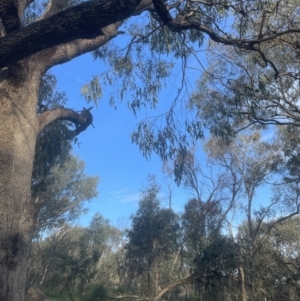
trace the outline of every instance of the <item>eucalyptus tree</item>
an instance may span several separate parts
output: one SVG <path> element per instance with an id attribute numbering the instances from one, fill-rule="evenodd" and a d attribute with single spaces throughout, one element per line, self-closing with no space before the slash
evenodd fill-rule
<path id="1" fill-rule="evenodd" d="M 240 246 L 244 262 L 243 266 L 245 273 L 245 291 L 247 299 L 256 300 L 268 299 L 281 300 L 295 300 L 299 299 L 299 284 L 297 280 L 299 276 L 299 262 L 298 258 L 299 236 L 299 215 L 292 218 L 286 219 L 276 224 L 276 227 L 273 226 L 273 220 L 262 224 L 259 235 L 261 238 L 264 237 L 264 242 L 257 251 L 254 258 L 249 251 L 249 230 L 246 222 L 239 225 L 237 236 L 240 240 Z M 266 238 L 265 233 L 271 226 L 271 229 Z"/>
<path id="2" fill-rule="evenodd" d="M 35 276 L 38 282 L 60 296 L 65 292 L 72 295 L 72 293 L 78 294 L 82 293 L 87 282 L 89 281 L 93 266 L 98 258 L 91 249 L 89 245 L 89 237 L 87 228 L 73 227 L 67 225 L 56 232 L 55 232 L 40 243 L 41 253 L 41 266 L 33 272 L 31 276 Z"/>
<path id="3" fill-rule="evenodd" d="M 278 298 L 282 296 L 281 298 L 289 298 L 292 300 L 298 300 L 300 293 L 298 280 L 300 271 L 299 260 L 299 246 L 300 242 L 299 231 L 299 216 L 286 220 L 277 227 L 273 229 L 266 245 L 269 245 L 270 253 L 265 252 L 263 255 L 268 256 L 269 253 L 272 258 L 272 266 L 268 266 L 271 270 L 270 275 L 275 275 L 272 277 L 273 282 L 270 286 L 269 294 L 274 294 Z M 273 289 L 277 279 L 280 279 L 275 290 Z"/>
<path id="4" fill-rule="evenodd" d="M 276 266 L 273 270 L 269 267 L 273 261 L 272 256 L 267 256 L 268 253 L 273 254 L 272 247 L 268 244 L 272 239 L 272 231 L 280 228 L 281 223 L 291 220 L 299 214 L 299 194 L 298 183 L 293 181 L 286 183 L 285 178 L 289 173 L 287 169 L 289 157 L 284 156 L 284 151 L 289 144 L 288 151 L 294 152 L 287 136 L 284 144 L 281 136 L 273 140 L 268 139 L 256 131 L 249 130 L 226 142 L 220 138 L 211 138 L 206 146 L 210 159 L 215 164 L 225 169 L 230 165 L 236 175 L 240 179 L 241 189 L 236 205 L 238 219 L 244 222 L 239 227 L 238 233 L 234 236 L 239 249 L 236 255 L 236 264 L 239 271 L 239 280 L 241 284 L 241 293 L 244 299 L 248 297 L 252 300 L 260 300 L 267 295 L 272 296 L 272 290 L 268 288 L 276 283 Z M 264 194 L 260 193 L 263 186 L 265 189 Z M 237 221 L 230 223 L 237 226 Z M 234 273 L 230 276 L 235 277 Z"/>
<path id="5" fill-rule="evenodd" d="M 197 89 L 191 99 L 191 104 L 197 108 L 199 117 L 212 133 L 218 135 L 231 135 L 250 126 L 283 125 L 299 126 L 299 62 L 299 11 L 300 7 L 297 1 L 291 0 L 287 1 L 253 1 L 241 4 L 241 10 L 246 12 L 242 22 L 243 26 L 238 28 L 240 36 L 246 39 L 254 35 L 263 43 L 255 44 L 249 44 L 249 48 L 231 47 L 223 47 L 214 42 L 210 43 L 207 53 L 207 68 L 200 78 Z M 269 34 L 276 34 L 276 38 L 270 38 Z M 281 31 L 287 33 L 282 36 Z"/>
<path id="6" fill-rule="evenodd" d="M 90 225 L 85 228 L 73 226 L 66 224 L 62 227 L 53 228 L 49 231 L 50 235 L 40 241 L 34 241 L 30 259 L 30 265 L 28 273 L 30 283 L 44 288 L 48 291 L 52 291 L 52 295 L 72 294 L 78 296 L 86 295 L 88 291 L 97 285 L 101 284 L 110 287 L 114 282 L 116 278 L 117 264 L 114 255 L 118 251 L 122 233 L 99 214 L 96 214 L 93 218 Z"/>
<path id="7" fill-rule="evenodd" d="M 119 264 L 118 257 L 118 253 L 123 250 L 124 240 L 124 233 L 117 228 L 111 225 L 109 221 L 99 214 L 95 214 L 90 224 L 89 228 L 90 238 L 89 243 L 92 250 L 94 254 L 98 259 L 95 263 L 91 273 L 92 277 L 91 282 L 104 284 L 108 286 L 113 284 L 117 276 Z"/>
<path id="8" fill-rule="evenodd" d="M 184 262 L 192 274 L 201 273 L 203 277 L 200 277 L 194 281 L 194 285 L 198 300 L 211 300 L 224 298 L 224 286 L 230 286 L 224 279 L 232 275 L 233 271 L 238 268 L 238 248 L 233 238 L 222 234 L 223 223 L 226 217 L 222 211 L 222 206 L 221 201 L 213 198 L 205 202 L 205 201 L 194 199 L 189 200 L 186 204 L 182 216 L 182 226 L 184 246 Z"/>
<path id="9" fill-rule="evenodd" d="M 273 74 L 278 80 L 283 74 L 269 58 L 263 47 L 271 41 L 276 49 L 280 49 L 281 45 L 290 49 L 292 55 L 297 55 L 298 47 L 296 36 L 299 31 L 297 15 L 299 7 L 296 1 L 228 1 L 219 0 L 215 2 L 206 1 L 120 0 L 107 1 L 101 0 L 80 1 L 56 0 L 42 2 L 31 0 L 3 0 L 0 4 L 1 30 L 0 45 L 0 88 L 1 102 L 0 113 L 2 124 L 0 132 L 0 260 L 1 264 L 0 283 L 0 300 L 23 300 L 26 279 L 27 259 L 38 211 L 31 196 L 31 179 L 36 141 L 39 133 L 52 122 L 61 119 L 70 121 L 77 126 L 69 137 L 73 137 L 86 129 L 93 122 L 89 109 L 79 113 L 66 108 L 56 108 L 38 114 L 36 108 L 42 75 L 51 67 L 68 61 L 84 53 L 89 52 L 107 44 L 113 38 L 128 32 L 133 36 L 123 53 L 113 52 L 111 57 L 117 76 L 130 91 L 134 90 L 132 100 L 129 104 L 134 112 L 144 105 L 149 104 L 155 107 L 161 80 L 170 74 L 169 69 L 170 65 L 163 61 L 161 55 L 173 54 L 178 58 L 182 58 L 182 66 L 186 66 L 186 57 L 193 52 L 193 42 L 203 43 L 205 34 L 216 42 L 235 47 L 247 52 L 252 51 L 256 53 L 260 63 L 272 69 Z M 171 105 L 171 110 L 165 116 L 165 126 L 156 128 L 155 124 L 148 121 L 141 123 L 132 137 L 133 141 L 140 145 L 145 155 L 149 156 L 152 151 L 157 152 L 164 159 L 168 156 L 176 157 L 178 151 L 184 155 L 186 151 L 186 135 L 183 131 L 173 132 L 177 129 L 181 131 L 181 125 L 174 120 L 174 108 L 178 98 Z M 84 93 L 88 99 L 96 98 L 102 90 L 95 79 Z M 197 138 L 202 136 L 199 121 L 187 123 L 187 130 Z M 139 76 L 138 86 L 133 86 L 126 81 L 129 75 Z M 146 21 L 142 24 L 138 18 L 124 24 L 129 17 L 142 14 Z M 296 63 L 293 70 L 286 70 L 290 78 L 297 77 Z M 179 178 L 182 168 L 180 160 L 176 167 L 176 174 Z M 109 52 L 97 51 L 95 55 L 101 58 Z M 150 59 L 145 59 L 146 48 L 151 51 Z M 128 31 L 124 26 L 133 24 Z M 133 73 L 139 67 L 140 72 Z"/>
<path id="10" fill-rule="evenodd" d="M 209 152 L 210 148 L 206 148 L 208 154 L 206 163 L 198 162 L 195 156 L 186 156 L 186 161 L 183 170 L 182 179 L 185 186 L 193 197 L 185 204 L 184 211 L 182 215 L 182 225 L 184 250 L 184 261 L 191 273 L 198 273 L 203 275 L 194 281 L 194 288 L 199 300 L 203 300 L 226 299 L 230 294 L 226 287 L 231 291 L 235 289 L 225 277 L 232 277 L 232 271 L 237 268 L 238 258 L 237 246 L 231 231 L 227 232 L 227 225 L 234 214 L 242 193 L 242 182 L 240 177 L 235 170 L 233 162 L 229 160 L 220 165 L 214 160 Z M 212 149 L 217 151 L 217 147 Z"/>
<path id="11" fill-rule="evenodd" d="M 158 194 L 160 189 L 154 178 L 150 178 L 149 186 L 143 191 L 137 212 L 131 217 L 132 223 L 132 227 L 127 232 L 128 243 L 125 247 L 127 260 L 129 267 L 131 280 L 136 280 L 141 277 L 145 279 L 144 284 L 141 280 L 141 292 L 148 297 L 154 297 L 158 290 L 162 280 L 160 276 L 161 265 L 163 261 L 168 259 L 178 250 L 179 229 L 179 217 L 170 209 L 161 208 Z"/>
<path id="12" fill-rule="evenodd" d="M 205 145 L 208 162 L 218 171 L 219 177 L 213 181 L 209 168 L 202 169 L 190 160 L 194 165 L 186 164 L 183 170 L 183 180 L 193 191 L 195 197 L 187 202 L 182 218 L 187 264 L 192 271 L 206 273 L 195 282 L 199 299 L 208 300 L 210 295 L 211 299 L 240 296 L 244 301 L 247 296 L 254 300 L 260 300 L 266 295 L 275 296 L 270 288 L 276 281 L 278 265 L 273 269 L 269 267 L 273 264 L 272 255 L 268 256 L 266 254 L 273 254 L 272 247 L 268 242 L 273 240 L 272 231 L 280 227 L 281 223 L 290 220 L 299 214 L 299 185 L 297 176 L 297 149 L 299 145 L 293 136 L 285 133 L 290 132 L 290 128 L 281 128 L 281 133 L 276 140 L 270 140 L 261 133 L 254 130 L 249 130 L 232 138 L 227 139 L 219 137 L 210 138 Z M 260 194 L 262 186 L 271 191 L 268 196 Z M 237 233 L 234 229 L 242 219 L 243 222 Z M 230 221 L 230 214 L 238 218 Z M 228 231 L 225 225 L 229 225 Z"/>

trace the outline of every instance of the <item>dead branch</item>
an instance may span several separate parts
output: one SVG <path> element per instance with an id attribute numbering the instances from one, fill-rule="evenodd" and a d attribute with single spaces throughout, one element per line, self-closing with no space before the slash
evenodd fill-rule
<path id="1" fill-rule="evenodd" d="M 155 301 L 159 301 L 165 293 L 166 293 L 173 288 L 179 285 L 181 285 L 185 283 L 190 282 L 196 279 L 204 276 L 204 274 L 203 273 L 199 273 L 197 274 L 191 275 L 187 277 L 180 279 L 169 284 L 164 288 L 155 296 L 153 298 L 145 297 L 147 296 L 129 295 L 123 295 L 109 296 L 105 299 L 111 300 L 109 299 L 115 299 L 119 300 L 122 299 L 139 300 L 143 300 L 150 301 L 148 300 Z"/>

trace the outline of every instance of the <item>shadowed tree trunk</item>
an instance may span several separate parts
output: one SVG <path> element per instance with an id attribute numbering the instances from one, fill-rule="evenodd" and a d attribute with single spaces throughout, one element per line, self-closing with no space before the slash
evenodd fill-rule
<path id="1" fill-rule="evenodd" d="M 0 119 L 2 124 L 0 131 L 0 227 L 0 261 L 1 265 L 0 276 L 0 301 L 13 300 L 23 300 L 26 280 L 27 264 L 30 244 L 34 227 L 36 212 L 33 201 L 31 203 L 31 180 L 33 161 L 35 149 L 35 144 L 38 132 L 38 120 L 35 111 L 35 106 L 37 99 L 37 93 L 39 86 L 38 77 L 35 81 L 30 79 L 35 76 L 34 72 L 29 72 L 25 63 L 21 63 L 16 66 L 8 79 L 4 82 L 0 84 Z"/>
<path id="2" fill-rule="evenodd" d="M 0 273 L 0 301 L 20 300 L 24 299 L 27 268 L 27 263 L 31 241 L 34 233 L 39 204 L 39 200 L 31 198 L 31 179 L 36 140 L 38 134 L 44 126 L 57 119 L 67 119 L 77 124 L 76 130 L 70 132 L 70 136 L 74 136 L 87 128 L 91 121 L 86 118 L 85 114 L 79 114 L 71 110 L 64 109 L 48 111 L 40 115 L 36 115 L 36 107 L 40 82 L 44 69 L 34 60 L 25 60 L 13 66 L 5 81 L 0 84 L 0 119 L 2 123 L 0 130 L 0 227 L 0 262 L 1 266 Z M 85 113 L 90 114 L 86 109 Z"/>

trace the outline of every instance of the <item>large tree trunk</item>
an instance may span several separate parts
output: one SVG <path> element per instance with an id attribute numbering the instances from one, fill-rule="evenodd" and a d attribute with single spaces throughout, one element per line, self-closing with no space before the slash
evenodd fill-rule
<path id="1" fill-rule="evenodd" d="M 76 124 L 76 129 L 70 133 L 70 137 L 74 137 L 87 128 L 92 123 L 92 116 L 89 110 L 84 110 L 80 114 L 71 110 L 60 108 L 47 111 L 37 116 L 36 109 L 40 79 L 43 73 L 55 65 L 66 62 L 82 54 L 96 49 L 106 43 L 118 34 L 118 29 L 124 20 L 134 13 L 138 14 L 152 5 L 152 0 L 142 0 L 89 1 L 62 11 L 52 11 L 53 16 L 44 15 L 40 20 L 29 25 L 21 27 L 20 17 L 31 0 L 6 0 L 0 2 L 0 41 L 0 146 L 0 301 L 24 301 L 28 256 L 36 219 L 39 200 L 31 200 L 31 179 L 36 140 L 38 133 L 48 124 L 59 119 L 68 120 Z M 59 4 L 59 0 L 49 1 L 50 8 Z"/>
<path id="2" fill-rule="evenodd" d="M 9 77 L 0 84 L 0 118 L 1 122 L 0 127 L 0 301 L 17 301 L 24 300 L 25 287 L 26 283 L 27 263 L 34 226 L 36 212 L 31 197 L 31 182 L 32 170 L 36 139 L 38 126 L 35 108 L 39 83 L 39 78 L 35 78 L 34 74 L 29 72 L 25 65 L 20 64 L 10 70 Z"/>
<path id="3" fill-rule="evenodd" d="M 70 60 L 74 57 L 101 46 L 114 37 L 121 22 L 104 28 L 103 33 L 98 38 L 90 40 L 77 40 L 73 43 L 67 43 L 53 49 L 42 51 L 7 68 L 0 70 L 0 192 L 0 301 L 23 301 L 24 299 L 28 259 L 31 242 L 34 233 L 39 204 L 39 200 L 32 200 L 31 193 L 31 180 L 36 140 L 39 132 L 50 123 L 58 119 L 71 121 L 76 125 L 76 129 L 70 132 L 70 137 L 74 137 L 87 128 L 92 122 L 92 116 L 89 110 L 85 110 L 80 113 L 64 108 L 49 110 L 39 115 L 36 114 L 36 106 L 38 98 L 39 86 L 42 75 L 53 65 Z"/>

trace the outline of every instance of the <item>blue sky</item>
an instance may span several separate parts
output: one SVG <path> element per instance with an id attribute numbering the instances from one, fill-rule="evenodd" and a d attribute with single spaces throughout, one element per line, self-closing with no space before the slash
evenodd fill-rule
<path id="1" fill-rule="evenodd" d="M 162 186 L 161 198 L 166 206 L 167 202 L 163 200 L 168 196 L 167 181 L 173 188 L 173 210 L 181 211 L 188 196 L 183 188 L 177 188 L 173 179 L 167 179 L 166 175 L 162 173 L 162 161 L 154 154 L 148 162 L 142 155 L 137 146 L 131 143 L 130 135 L 139 119 L 128 108 L 126 101 L 117 104 L 116 110 L 108 104 L 108 92 L 104 88 L 104 93 L 98 104 L 98 108 L 93 108 L 94 123 L 95 128 L 91 127 L 79 135 L 80 147 L 74 146 L 74 153 L 86 162 L 86 174 L 91 175 L 96 175 L 100 176 L 99 191 L 99 197 L 95 199 L 88 205 L 89 213 L 80 219 L 80 224 L 87 225 L 94 213 L 98 212 L 116 224 L 121 220 L 125 220 L 137 210 L 141 187 L 146 184 L 146 179 L 148 174 L 156 175 L 158 181 Z M 51 70 L 58 80 L 58 89 L 65 92 L 69 101 L 67 106 L 79 111 L 84 106 L 88 106 L 81 95 L 80 90 L 84 84 L 91 80 L 92 76 L 105 71 L 105 66 L 99 61 L 95 61 L 89 53 L 62 65 L 56 66 Z M 161 99 L 171 99 L 178 89 L 176 79 L 171 78 L 168 83 L 171 88 L 161 92 Z M 196 73 L 193 74 L 194 82 Z"/>

